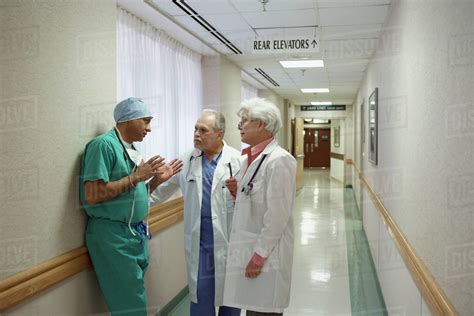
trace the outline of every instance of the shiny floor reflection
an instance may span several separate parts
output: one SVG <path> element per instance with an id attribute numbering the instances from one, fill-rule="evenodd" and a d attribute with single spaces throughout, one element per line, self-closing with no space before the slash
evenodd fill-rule
<path id="1" fill-rule="evenodd" d="M 295 235 L 294 264 L 290 305 L 283 315 L 289 316 L 346 315 L 387 315 L 384 309 L 383 299 L 377 289 L 378 281 L 373 271 L 370 267 L 372 260 L 360 221 L 356 215 L 347 215 L 351 212 L 358 212 L 352 196 L 352 191 L 344 188 L 342 183 L 330 177 L 330 170 L 304 170 L 305 183 L 303 188 L 297 192 L 294 214 Z M 186 297 L 170 315 L 188 315 L 190 297 Z M 346 237 L 349 237 L 350 255 L 352 261 L 348 262 L 348 243 Z M 353 290 L 352 297 L 354 306 L 351 307 L 351 276 Z M 360 252 L 356 249 L 366 249 Z M 241 315 L 246 315 L 243 310 Z"/>
<path id="2" fill-rule="evenodd" d="M 302 315 L 351 315 L 351 308 L 344 215 L 343 187 L 342 183 L 331 178 L 328 170 L 305 170 L 305 185 L 297 194 L 294 216 L 295 228 L 295 249 L 291 298 L 290 305 L 284 314 L 293 316 Z"/>

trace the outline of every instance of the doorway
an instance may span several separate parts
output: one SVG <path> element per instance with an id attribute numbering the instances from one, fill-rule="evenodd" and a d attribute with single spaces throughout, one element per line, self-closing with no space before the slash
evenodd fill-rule
<path id="1" fill-rule="evenodd" d="M 331 136 L 331 132 L 329 128 L 305 128 L 304 139 L 304 168 L 330 168 L 330 154 L 331 142 L 330 138 Z"/>

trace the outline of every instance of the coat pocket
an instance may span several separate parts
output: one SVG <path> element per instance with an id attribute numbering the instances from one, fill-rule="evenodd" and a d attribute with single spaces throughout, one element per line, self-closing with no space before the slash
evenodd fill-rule
<path id="1" fill-rule="evenodd" d="M 232 232 L 229 248 L 227 261 L 229 266 L 237 268 L 245 269 L 254 254 L 254 248 L 259 236 L 258 234 L 253 233 L 241 230 L 237 230 Z M 270 262 L 266 262 L 262 269 L 262 272 L 268 272 L 270 267 L 274 267 L 274 264 L 267 264 Z"/>

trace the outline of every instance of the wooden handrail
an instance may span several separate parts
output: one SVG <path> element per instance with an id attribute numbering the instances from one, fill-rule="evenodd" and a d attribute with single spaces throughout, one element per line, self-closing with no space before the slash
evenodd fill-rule
<path id="1" fill-rule="evenodd" d="M 72 276 L 93 267 L 86 247 L 82 246 L 59 256 L 0 281 L 0 313 L 26 300 L 67 279 Z M 166 202 L 151 208 L 149 221 L 151 233 L 156 233 L 169 227 L 183 219 L 183 213 L 184 203 L 182 198 L 178 198 L 171 201 Z"/>
<path id="2" fill-rule="evenodd" d="M 393 240 L 415 283 L 433 315 L 451 316 L 458 315 L 456 310 L 444 292 L 422 260 L 411 245 L 391 215 L 375 192 L 357 167 L 353 164 L 358 174 L 363 187 L 365 187 L 378 211 L 384 224 Z"/>

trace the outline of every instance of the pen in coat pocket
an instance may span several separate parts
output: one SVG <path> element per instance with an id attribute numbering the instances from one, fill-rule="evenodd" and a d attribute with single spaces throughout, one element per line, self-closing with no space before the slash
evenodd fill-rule
<path id="1" fill-rule="evenodd" d="M 233 177 L 232 169 L 231 164 L 229 161 L 228 165 L 230 173 L 230 177 Z"/>

